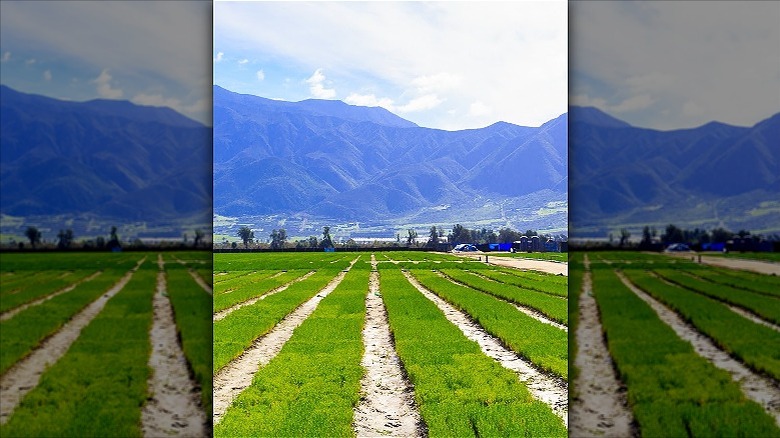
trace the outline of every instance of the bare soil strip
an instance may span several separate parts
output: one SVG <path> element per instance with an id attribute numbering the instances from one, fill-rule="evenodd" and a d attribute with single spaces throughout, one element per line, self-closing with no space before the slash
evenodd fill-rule
<path id="1" fill-rule="evenodd" d="M 37 386 L 41 376 L 49 365 L 56 363 L 67 351 L 80 334 L 81 330 L 89 324 L 101 311 L 109 299 L 118 293 L 128 282 L 146 258 L 145 256 L 111 288 L 76 315 L 57 332 L 42 342 L 40 346 L 28 356 L 21 360 L 8 370 L 0 379 L 0 424 L 4 424 L 10 417 L 15 408 L 26 394 Z"/>
<path id="2" fill-rule="evenodd" d="M 780 263 L 745 259 L 733 258 L 721 256 L 711 256 L 701 255 L 701 263 L 716 266 L 733 269 L 750 271 L 768 275 L 780 275 Z M 695 253 L 682 253 L 678 254 L 672 253 L 664 253 L 668 256 L 689 259 L 695 262 L 700 256 Z"/>
<path id="3" fill-rule="evenodd" d="M 243 307 L 254 304 L 257 302 L 270 296 L 283 291 L 290 287 L 294 283 L 302 281 L 306 279 L 315 273 L 315 271 L 311 271 L 306 274 L 266 293 L 262 295 L 237 304 L 214 314 L 213 321 L 215 322 L 223 319 L 231 313 Z"/>
<path id="4" fill-rule="evenodd" d="M 488 259 L 490 263 L 503 266 L 521 269 L 526 269 L 550 273 L 552 274 L 559 275 L 568 276 L 568 263 L 529 259 L 501 257 L 497 257 L 493 256 Z"/>
<path id="5" fill-rule="evenodd" d="M 207 284 L 201 276 L 197 274 L 195 270 L 191 269 L 189 269 L 189 273 L 196 282 L 200 285 L 202 289 L 210 295 L 213 295 L 213 291 L 212 287 Z"/>
<path id="6" fill-rule="evenodd" d="M 769 321 L 764 320 L 759 316 L 746 309 L 744 309 L 713 297 L 702 295 L 719 302 L 728 307 L 732 311 L 749 320 L 758 324 L 763 325 L 776 331 L 780 332 L 780 326 L 777 325 Z M 654 273 L 650 273 L 656 278 L 668 285 L 688 290 L 692 293 L 699 293 L 674 283 Z"/>
<path id="7" fill-rule="evenodd" d="M 576 397 L 572 397 L 569 430 L 571 436 L 582 437 L 588 436 L 613 437 L 624 437 L 637 436 L 637 431 L 633 425 L 633 417 L 625 396 L 625 387 L 616 374 L 603 334 L 598 308 L 592 292 L 592 281 L 589 268 L 590 264 L 586 255 L 584 260 L 585 270 L 582 289 L 579 299 L 579 321 L 576 333 L 578 351 L 574 362 L 579 370 L 576 384 Z"/>
<path id="8" fill-rule="evenodd" d="M 367 370 L 361 382 L 361 400 L 355 409 L 353 428 L 357 437 L 389 436 L 394 437 L 422 437 L 422 421 L 414 399 L 414 391 L 397 356 L 391 334 L 386 310 L 379 291 L 379 277 L 376 267 L 377 261 L 372 253 L 372 266 L 374 270 L 371 274 L 368 293 L 366 299 L 366 308 L 367 312 L 363 335 L 365 350 L 361 365 Z"/>
<path id="9" fill-rule="evenodd" d="M 679 337 L 691 343 L 696 353 L 710 361 L 716 366 L 730 373 L 734 381 L 739 383 L 746 397 L 760 404 L 766 412 L 775 418 L 776 423 L 780 426 L 780 386 L 772 379 L 760 375 L 752 371 L 740 362 L 731 357 L 725 352 L 716 347 L 710 339 L 688 324 L 675 312 L 641 290 L 628 280 L 621 272 L 616 273 L 623 283 L 633 292 L 652 307 L 662 321 L 671 327 Z"/>
<path id="10" fill-rule="evenodd" d="M 206 416 L 200 405 L 200 390 L 197 383 L 190 376 L 186 359 L 178 340 L 178 336 L 172 307 L 166 291 L 166 281 L 162 256 L 158 254 L 158 265 L 160 269 L 157 278 L 157 289 L 153 299 L 153 324 L 149 334 L 152 347 L 149 364 L 153 374 L 148 381 L 150 396 L 142 410 L 142 430 L 145 437 L 173 436 L 204 437 L 211 434 L 207 426 Z"/>
<path id="11" fill-rule="evenodd" d="M 64 288 L 45 296 L 0 314 L 0 321 L 8 320 L 20 312 L 30 307 L 40 304 L 57 296 L 71 291 L 81 284 L 95 278 L 102 273 L 102 271 L 98 271 L 85 278 L 82 279 Z"/>
<path id="12" fill-rule="evenodd" d="M 315 296 L 288 315 L 267 334 L 259 338 L 240 356 L 221 369 L 214 377 L 213 412 L 213 425 L 218 424 L 225 413 L 238 395 L 246 388 L 251 385 L 254 375 L 261 367 L 269 363 L 281 350 L 284 345 L 292 336 L 295 329 L 314 312 L 320 301 L 333 291 L 343 279 L 357 259 L 357 257 L 348 268 L 341 272 L 332 280 Z"/>
<path id="13" fill-rule="evenodd" d="M 543 314 L 537 310 L 530 307 L 524 306 L 494 295 L 489 295 L 494 298 L 503 301 L 511 305 L 524 314 L 541 322 L 555 327 L 568 333 L 568 327 L 564 325 L 549 319 Z M 454 279 L 437 270 L 437 274 L 455 284 L 471 288 L 471 287 Z M 482 277 L 487 280 L 496 281 L 486 277 Z"/>
<path id="14" fill-rule="evenodd" d="M 566 382 L 559 378 L 547 375 L 537 369 L 530 363 L 526 363 L 518 354 L 502 345 L 499 340 L 489 334 L 468 316 L 425 288 L 406 271 L 403 271 L 407 279 L 427 298 L 436 304 L 450 322 L 457 326 L 468 339 L 478 343 L 483 353 L 492 358 L 508 369 L 516 373 L 520 381 L 526 385 L 533 397 L 550 406 L 554 413 L 562 419 L 565 425 L 568 425 L 568 386 Z"/>

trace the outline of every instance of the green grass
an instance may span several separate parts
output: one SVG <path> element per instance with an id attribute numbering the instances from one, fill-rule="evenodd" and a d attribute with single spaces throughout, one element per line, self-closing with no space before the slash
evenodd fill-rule
<path id="1" fill-rule="evenodd" d="M 321 270 L 305 280 L 293 284 L 285 290 L 261 300 L 254 304 L 243 307 L 233 312 L 223 319 L 214 323 L 213 367 L 215 373 L 238 356 L 251 345 L 254 340 L 270 331 L 275 325 L 296 308 L 312 297 L 323 288 L 338 274 L 339 270 Z"/>
<path id="2" fill-rule="evenodd" d="M 360 364 L 363 350 L 362 333 L 365 316 L 365 298 L 368 288 L 368 270 L 351 270 L 337 288 L 321 301 L 315 311 L 300 325 L 278 355 L 255 375 L 252 385 L 239 395 L 215 429 L 215 436 L 352 436 L 353 410 L 360 398 L 360 380 L 364 371 Z"/>
<path id="3" fill-rule="evenodd" d="M 749 291 L 776 298 L 780 298 L 780 278 L 772 276 L 748 272 L 717 268 L 713 268 L 708 270 L 699 270 L 692 273 L 694 275 L 716 284 L 720 284 L 743 290 Z"/>
<path id="4" fill-rule="evenodd" d="M 583 279 L 585 271 L 583 254 L 579 252 L 575 253 L 569 253 L 569 273 L 568 282 L 572 292 L 568 297 L 569 323 L 569 329 L 572 334 L 569 340 L 568 347 L 568 357 L 571 358 L 568 369 L 569 375 L 569 401 L 577 396 L 576 382 L 580 371 L 573 359 L 577 357 L 578 347 L 576 340 L 576 335 L 579 322 L 579 300 L 583 285 Z"/>
<path id="5" fill-rule="evenodd" d="M 201 288 L 190 275 L 187 268 L 176 263 L 169 263 L 165 264 L 166 278 L 166 289 L 173 308 L 177 329 L 184 354 L 196 380 L 201 388 L 202 405 L 209 419 L 212 414 L 212 352 L 213 344 L 212 321 L 212 297 Z"/>
<path id="6" fill-rule="evenodd" d="M 87 436 L 104 437 L 108 436 L 141 437 L 141 409 L 147 398 L 147 381 L 151 372 L 147 364 L 150 352 L 149 331 L 152 321 L 152 295 L 155 291 L 156 267 L 147 262 L 121 291 L 108 302 L 103 310 L 84 329 L 65 355 L 44 373 L 38 386 L 25 397 L 7 423 L 0 428 L 1 436 Z"/>
<path id="7" fill-rule="evenodd" d="M 476 290 L 508 300 L 515 303 L 535 309 L 549 318 L 564 325 L 568 325 L 568 304 L 567 300 L 556 297 L 530 289 L 525 289 L 515 286 L 499 283 L 481 278 L 471 273 L 454 270 L 441 270 L 445 275 Z"/>
<path id="8" fill-rule="evenodd" d="M 628 388 L 627 397 L 642 436 L 652 437 L 665 436 L 720 436 L 739 437 L 778 436 L 780 432 L 773 420 L 759 405 L 746 399 L 740 389 L 727 372 L 719 369 L 694 352 L 690 344 L 678 338 L 674 331 L 661 321 L 650 307 L 623 285 L 612 269 L 605 265 L 592 269 L 595 295 L 598 305 L 610 352 L 621 379 Z"/>
<path id="9" fill-rule="evenodd" d="M 414 386 L 416 401 L 430 437 L 481 436 L 524 436 L 565 437 L 567 433 L 562 421 L 543 403 L 532 398 L 526 387 L 519 382 L 517 376 L 483 354 L 477 344 L 467 339 L 458 328 L 449 322 L 435 305 L 425 298 L 405 279 L 400 271 L 389 266 L 380 266 L 381 292 L 387 308 L 390 326 L 394 337 L 398 354 Z"/>
<path id="10" fill-rule="evenodd" d="M 15 363 L 26 356 L 46 338 L 56 332 L 74 315 L 83 309 L 111 287 L 124 275 L 126 271 L 114 270 L 108 270 L 93 280 L 80 285 L 70 292 L 60 295 L 38 305 L 30 307 L 20 312 L 10 319 L 0 322 L 0 374 L 4 373 Z"/>
<path id="11" fill-rule="evenodd" d="M 566 277 L 527 271 L 521 271 L 514 269 L 501 268 L 496 270 L 486 269 L 475 271 L 484 276 L 503 283 L 552 295 L 560 297 L 568 297 L 568 281 Z"/>
<path id="12" fill-rule="evenodd" d="M 718 346 L 733 356 L 738 358 L 751 368 L 761 373 L 767 374 L 775 379 L 780 379 L 780 333 L 772 329 L 749 320 L 735 313 L 718 301 L 678 287 L 667 284 L 645 272 L 637 271 L 625 271 L 626 276 L 635 284 L 643 290 L 681 314 L 684 318 L 700 331 L 715 341 Z"/>
<path id="13" fill-rule="evenodd" d="M 543 369 L 560 376 L 564 380 L 568 378 L 568 357 L 567 342 L 568 336 L 566 332 L 550 325 L 541 322 L 519 311 L 510 304 L 465 286 L 455 284 L 429 271 L 416 270 L 411 272 L 421 284 L 457 308 L 467 313 L 489 333 L 495 336 L 514 351 L 527 358 Z"/>
<path id="14" fill-rule="evenodd" d="M 24 282 L 18 286 L 18 289 L 0 296 L 0 312 L 4 312 L 46 296 L 65 288 L 83 279 L 96 272 L 92 271 L 78 270 L 80 271 L 65 272 L 43 281 L 34 281 Z M 41 278 L 36 276 L 37 279 Z"/>
<path id="15" fill-rule="evenodd" d="M 293 270 L 271 278 L 265 272 L 236 278 L 242 282 L 233 284 L 237 288 L 228 293 L 223 292 L 215 294 L 214 298 L 213 307 L 214 312 L 218 312 L 255 297 L 263 295 L 278 287 L 282 286 L 307 274 L 310 271 L 298 270 Z"/>

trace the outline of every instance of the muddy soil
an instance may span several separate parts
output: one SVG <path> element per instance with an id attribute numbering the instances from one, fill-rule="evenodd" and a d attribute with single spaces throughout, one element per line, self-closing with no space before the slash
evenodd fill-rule
<path id="1" fill-rule="evenodd" d="M 50 294 L 15 308 L 9 310 L 1 314 L 0 315 L 0 321 L 5 321 L 11 318 L 20 312 L 28 308 L 42 303 L 62 294 L 69 292 L 76 288 L 79 285 L 95 278 L 102 273 L 102 271 L 98 271 L 85 278 L 82 279 L 72 284 Z"/>
<path id="2" fill-rule="evenodd" d="M 363 336 L 365 350 L 361 365 L 365 368 L 366 372 L 361 382 L 361 400 L 356 407 L 353 426 L 356 436 L 361 437 L 388 436 L 395 437 L 422 437 L 424 427 L 414 399 L 413 387 L 406 377 L 403 367 L 395 351 L 394 343 L 390 332 L 386 309 L 379 291 L 379 277 L 376 267 L 377 261 L 372 253 L 372 266 L 374 270 L 371 274 L 366 303 L 367 312 Z"/>
<path id="3" fill-rule="evenodd" d="M 177 436 L 182 437 L 204 437 L 212 435 L 206 417 L 200 404 L 201 396 L 200 387 L 191 377 L 184 354 L 180 345 L 172 307 L 167 294 L 164 264 L 161 255 L 158 255 L 158 265 L 160 270 L 157 279 L 157 290 L 153 297 L 153 308 L 154 314 L 150 337 L 152 348 L 149 363 L 153 373 L 148 382 L 150 395 L 142 411 L 142 430 L 145 437 Z"/>
<path id="4" fill-rule="evenodd" d="M 269 363 L 281 350 L 284 345 L 292 336 L 294 330 L 315 311 L 320 301 L 333 291 L 343 279 L 347 272 L 357 260 L 357 257 L 347 269 L 341 272 L 311 299 L 300 306 L 278 323 L 269 333 L 259 338 L 240 356 L 221 369 L 214 377 L 214 393 L 213 400 L 214 404 L 213 425 L 219 424 L 226 411 L 241 392 L 250 385 L 255 374 L 261 367 Z"/>
<path id="5" fill-rule="evenodd" d="M 57 362 L 67 351 L 80 334 L 81 330 L 89 324 L 102 310 L 110 298 L 117 294 L 128 282 L 147 257 L 144 257 L 113 286 L 96 300 L 74 316 L 57 332 L 45 340 L 29 355 L 10 368 L 0 379 L 0 424 L 4 424 L 9 419 L 15 408 L 25 395 L 36 386 L 47 367 Z"/>
<path id="6" fill-rule="evenodd" d="M 480 347 L 483 353 L 497 361 L 501 365 L 517 374 L 520 381 L 526 385 L 533 397 L 549 405 L 555 414 L 563 420 L 564 424 L 568 425 L 568 385 L 564 380 L 558 377 L 548 375 L 535 368 L 531 363 L 523 360 L 518 354 L 503 346 L 499 340 L 488 333 L 468 316 L 425 288 L 407 272 L 403 271 L 406 278 L 427 298 L 436 304 L 442 311 L 448 320 L 459 328 L 467 338 L 477 343 Z"/>
<path id="7" fill-rule="evenodd" d="M 315 273 L 315 271 L 311 271 L 300 277 L 270 291 L 262 295 L 237 304 L 214 314 L 213 319 L 214 322 L 221 320 L 233 312 L 243 307 L 251 305 L 268 297 L 283 291 L 290 287 L 293 284 L 305 280 Z"/>
<path id="8" fill-rule="evenodd" d="M 733 380 L 739 384 L 745 396 L 761 405 L 767 413 L 771 415 L 780 427 L 780 387 L 777 382 L 754 372 L 722 350 L 717 347 L 711 340 L 681 318 L 678 314 L 638 288 L 621 273 L 617 273 L 622 282 L 639 297 L 650 305 L 662 321 L 671 327 L 680 338 L 691 343 L 696 353 L 708 360 L 716 366 L 726 371 L 731 375 Z"/>
<path id="9" fill-rule="evenodd" d="M 604 339 L 597 305 L 593 296 L 588 257 L 584 258 L 585 270 L 582 289 L 579 300 L 579 321 L 576 333 L 578 350 L 575 363 L 580 372 L 576 382 L 576 394 L 572 394 L 569 429 L 571 436 L 582 437 L 628 437 L 637 436 L 637 431 L 633 424 L 633 415 L 628 407 L 625 395 L 625 387 L 619 379 L 616 373 Z"/>

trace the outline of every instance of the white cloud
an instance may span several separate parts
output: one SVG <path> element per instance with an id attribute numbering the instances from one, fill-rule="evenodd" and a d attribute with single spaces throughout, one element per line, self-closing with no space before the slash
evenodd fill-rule
<path id="1" fill-rule="evenodd" d="M 213 62 L 216 63 L 220 62 L 223 60 L 224 54 L 223 52 L 218 52 L 216 57 L 213 58 Z"/>
<path id="2" fill-rule="evenodd" d="M 444 101 L 434 94 L 428 94 L 413 99 L 405 105 L 396 108 L 398 112 L 405 113 L 422 111 L 431 109 L 436 107 Z"/>
<path id="3" fill-rule="evenodd" d="M 32 58 L 25 61 L 26 66 L 27 65 L 32 65 L 36 63 L 37 62 L 36 59 Z"/>
<path id="4" fill-rule="evenodd" d="M 461 85 L 462 81 L 460 76 L 444 72 L 438 73 L 439 74 L 418 76 L 411 81 L 411 84 L 416 87 L 419 93 L 425 93 L 446 91 L 454 89 Z"/>
<path id="5" fill-rule="evenodd" d="M 353 93 L 345 98 L 344 102 L 354 105 L 370 107 L 383 107 L 393 112 L 394 110 L 393 100 L 388 98 L 378 98 L 373 94 L 367 94 L 363 95 L 361 94 Z"/>
<path id="6" fill-rule="evenodd" d="M 265 78 L 265 74 L 263 70 L 261 69 L 256 72 L 257 79 L 260 81 L 263 81 Z"/>
<path id="7" fill-rule="evenodd" d="M 480 101 L 476 101 L 471 104 L 469 108 L 469 116 L 480 117 L 486 116 L 492 114 L 492 108 L 488 107 L 487 105 Z"/>
<path id="8" fill-rule="evenodd" d="M 52 79 L 52 74 L 50 70 L 46 70 L 43 74 L 43 77 L 45 81 L 51 81 Z"/>
<path id="9" fill-rule="evenodd" d="M 245 58 L 243 59 L 238 61 L 238 64 L 243 65 L 249 63 L 249 60 Z"/>
<path id="10" fill-rule="evenodd" d="M 335 97 L 336 93 L 335 89 L 331 89 L 325 88 L 323 84 L 326 80 L 326 78 L 322 71 L 322 68 L 318 68 L 306 81 L 309 85 L 309 89 L 312 96 L 319 99 L 331 99 Z"/>
<path id="11" fill-rule="evenodd" d="M 6 62 L 10 60 L 11 58 L 11 52 L 9 51 L 7 51 L 3 53 L 2 58 L 0 58 L 1 63 L 2 62 Z"/>
<path id="12" fill-rule="evenodd" d="M 109 73 L 108 69 L 104 69 L 98 77 L 91 81 L 97 85 L 97 91 L 99 95 L 104 98 L 111 99 L 118 99 L 122 97 L 123 93 L 121 89 L 116 88 L 112 88 L 111 84 L 110 84 L 112 77 Z"/>
<path id="13" fill-rule="evenodd" d="M 648 108 L 654 103 L 654 99 L 649 95 L 643 94 L 641 95 L 635 95 L 628 98 L 616 105 L 612 105 L 609 107 L 613 112 L 621 114 L 640 110 Z"/>

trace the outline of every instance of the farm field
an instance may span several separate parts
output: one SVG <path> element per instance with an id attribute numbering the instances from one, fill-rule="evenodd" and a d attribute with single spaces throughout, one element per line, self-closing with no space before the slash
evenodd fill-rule
<path id="1" fill-rule="evenodd" d="M 500 267 L 446 254 L 414 252 L 337 252 L 333 253 L 218 253 L 214 255 L 214 433 L 215 437 L 244 436 L 567 436 L 568 351 L 565 277 Z M 523 283 L 533 284 L 535 288 L 522 288 Z"/>
<path id="2" fill-rule="evenodd" d="M 2 388 L 0 431 L 1 436 L 202 436 L 210 433 L 211 391 L 211 324 L 208 317 L 211 306 L 211 252 L 44 253 L 3 253 L 0 274 L 3 286 L 0 292 L 0 384 Z"/>
<path id="3" fill-rule="evenodd" d="M 505 257 L 534 259 L 563 262 L 567 262 L 568 257 L 568 253 L 550 252 L 518 252 L 514 253 L 487 253 L 490 255 Z"/>
<path id="4" fill-rule="evenodd" d="M 689 259 L 658 254 L 629 252 L 576 252 L 571 255 L 572 280 L 571 299 L 575 312 L 569 317 L 576 334 L 570 348 L 572 356 L 572 421 L 570 426 L 572 435 L 646 436 L 780 436 L 780 339 L 778 281 L 774 276 L 695 263 Z"/>

